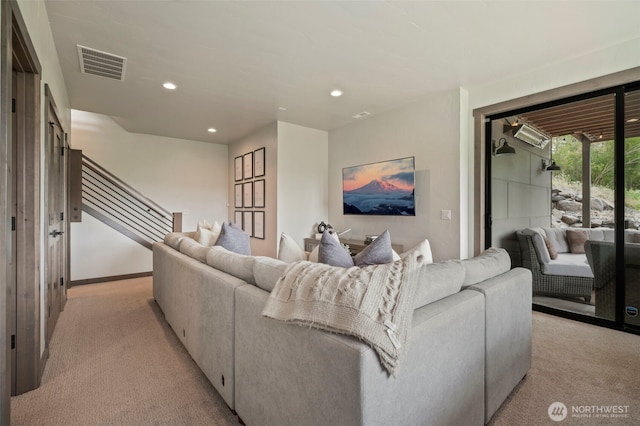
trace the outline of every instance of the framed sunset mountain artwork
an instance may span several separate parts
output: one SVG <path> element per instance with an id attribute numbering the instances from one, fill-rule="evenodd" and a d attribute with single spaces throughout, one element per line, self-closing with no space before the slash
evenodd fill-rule
<path id="1" fill-rule="evenodd" d="M 415 194 L 414 190 L 415 174 L 415 157 L 408 157 L 398 159 L 349 167 L 343 168 L 343 214 L 348 215 L 381 215 L 404 216 L 415 216 Z"/>

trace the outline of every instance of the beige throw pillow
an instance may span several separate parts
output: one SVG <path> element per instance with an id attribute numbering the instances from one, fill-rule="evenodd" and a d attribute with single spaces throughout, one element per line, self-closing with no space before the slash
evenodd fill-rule
<path id="1" fill-rule="evenodd" d="M 566 232 L 567 239 L 569 246 L 570 252 L 576 254 L 585 254 L 584 244 L 588 239 L 588 230 L 572 229 L 568 229 Z"/>
<path id="2" fill-rule="evenodd" d="M 544 241 L 550 256 L 550 259 L 554 260 L 557 259 L 558 255 L 558 254 L 550 240 L 546 237 L 544 237 Z"/>

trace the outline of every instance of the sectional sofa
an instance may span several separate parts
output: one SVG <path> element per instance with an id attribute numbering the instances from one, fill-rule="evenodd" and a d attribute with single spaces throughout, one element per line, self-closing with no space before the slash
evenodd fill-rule
<path id="1" fill-rule="evenodd" d="M 486 423 L 529 370 L 531 363 L 531 273 L 523 268 L 511 269 L 509 255 L 502 249 L 491 249 L 471 260 L 441 262 L 423 266 L 422 281 L 418 284 L 406 354 L 394 377 L 383 369 L 376 353 L 370 346 L 351 336 L 291 324 L 263 316 L 262 312 L 276 283 L 290 265 L 268 257 L 239 255 L 219 247 L 201 246 L 187 234 L 169 234 L 165 241 L 153 245 L 153 294 L 167 321 L 195 361 L 232 410 L 248 425 L 481 425 Z"/>

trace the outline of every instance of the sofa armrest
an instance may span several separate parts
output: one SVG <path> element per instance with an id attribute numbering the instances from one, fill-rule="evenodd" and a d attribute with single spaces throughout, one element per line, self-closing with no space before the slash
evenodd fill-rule
<path id="1" fill-rule="evenodd" d="M 486 403 L 485 412 L 485 422 L 486 424 L 518 383 L 527 373 L 531 366 L 532 342 L 532 272 L 523 268 L 515 268 L 508 272 L 469 287 L 469 289 L 483 294 L 485 298 L 485 343 L 486 347 L 485 368 L 486 379 L 485 398 Z"/>

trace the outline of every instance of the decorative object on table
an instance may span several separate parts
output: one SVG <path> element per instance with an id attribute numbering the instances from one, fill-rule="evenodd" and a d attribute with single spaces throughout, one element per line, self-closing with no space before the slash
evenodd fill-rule
<path id="1" fill-rule="evenodd" d="M 365 235 L 364 245 L 365 244 L 367 245 L 372 243 L 379 236 L 375 235 Z"/>
<path id="2" fill-rule="evenodd" d="M 322 221 L 318 224 L 317 229 L 318 233 L 322 234 L 323 233 L 327 230 L 330 229 L 332 229 L 331 225 L 326 223 L 323 221 Z"/>
<path id="3" fill-rule="evenodd" d="M 249 179 L 253 178 L 253 152 L 249 152 L 251 153 L 244 154 L 243 157 L 243 178 L 245 179 Z"/>
<path id="4" fill-rule="evenodd" d="M 254 177 L 260 177 L 265 176 L 265 148 L 263 147 L 254 151 L 253 159 L 254 163 Z"/>
<path id="5" fill-rule="evenodd" d="M 384 215 L 415 216 L 415 157 L 408 157 L 399 159 L 344 168 L 343 173 L 343 213 L 358 215 Z"/>
<path id="6" fill-rule="evenodd" d="M 243 156 L 239 156 L 234 158 L 234 179 L 235 181 L 239 181 L 243 180 Z"/>

